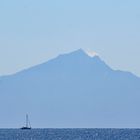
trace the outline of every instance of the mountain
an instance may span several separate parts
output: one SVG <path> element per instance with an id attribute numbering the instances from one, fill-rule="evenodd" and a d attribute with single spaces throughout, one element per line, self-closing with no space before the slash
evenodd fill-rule
<path id="1" fill-rule="evenodd" d="M 58 57 L 47 62 L 33 67 L 29 69 L 19 72 L 13 75 L 0 77 L 0 109 L 1 113 L 0 122 L 1 127 L 20 127 L 23 125 L 24 119 L 25 114 L 28 113 L 30 117 L 33 127 L 78 127 L 115 127 L 113 128 L 122 127 L 140 127 L 140 112 L 139 108 L 140 104 L 140 79 L 131 73 L 111 69 L 105 62 L 101 60 L 99 56 L 89 57 L 84 51 L 80 49 L 71 53 L 58 56 Z"/>

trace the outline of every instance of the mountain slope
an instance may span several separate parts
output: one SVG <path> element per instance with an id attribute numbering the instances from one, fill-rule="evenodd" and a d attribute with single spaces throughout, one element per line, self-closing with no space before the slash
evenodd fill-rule
<path id="1" fill-rule="evenodd" d="M 21 122 L 24 114 L 28 112 L 30 114 L 32 123 L 37 127 L 140 127 L 140 111 L 138 110 L 140 97 L 140 78 L 139 78 L 128 72 L 116 71 L 113 70 L 108 66 L 97 56 L 93 57 L 89 57 L 84 51 L 80 50 L 68 54 L 61 55 L 56 58 L 45 63 L 23 71 L 13 75 L 0 78 L 0 103 L 1 117 L 0 122 L 3 127 L 18 126 Z M 9 115 L 11 117 L 9 120 Z"/>

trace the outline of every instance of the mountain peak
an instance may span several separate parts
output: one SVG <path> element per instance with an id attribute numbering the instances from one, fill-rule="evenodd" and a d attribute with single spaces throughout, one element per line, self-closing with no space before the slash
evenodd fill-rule
<path id="1" fill-rule="evenodd" d="M 85 51 L 84 50 L 80 48 L 80 49 L 77 50 L 72 52 L 73 53 L 85 54 Z"/>
<path id="2" fill-rule="evenodd" d="M 79 49 L 76 51 L 74 52 L 82 53 L 88 55 L 88 56 L 93 57 L 98 56 L 98 53 L 94 52 L 96 51 L 90 50 L 84 50 L 80 48 L 81 49 Z"/>
<path id="3" fill-rule="evenodd" d="M 85 52 L 88 56 L 92 57 L 99 56 L 98 53 L 94 52 L 96 51 L 89 50 L 85 50 Z"/>
<path id="4" fill-rule="evenodd" d="M 80 49 L 77 50 L 70 53 L 70 54 L 75 55 L 75 54 L 78 55 L 83 55 L 81 56 L 85 55 L 83 56 L 94 57 L 98 57 L 98 55 L 95 51 L 89 50 L 84 50 L 80 48 Z"/>

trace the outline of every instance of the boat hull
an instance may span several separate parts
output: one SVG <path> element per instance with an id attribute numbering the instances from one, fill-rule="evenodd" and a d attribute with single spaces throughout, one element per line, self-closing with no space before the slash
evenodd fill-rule
<path id="1" fill-rule="evenodd" d="M 31 128 L 29 127 L 23 127 L 20 129 L 25 130 L 31 130 Z"/>

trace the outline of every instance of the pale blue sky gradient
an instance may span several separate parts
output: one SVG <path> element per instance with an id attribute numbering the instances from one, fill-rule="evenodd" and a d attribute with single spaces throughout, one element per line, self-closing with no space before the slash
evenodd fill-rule
<path id="1" fill-rule="evenodd" d="M 127 70 L 132 72 L 139 76 L 140 76 L 140 7 L 140 0 L 21 0 L 23 1 L 15 0 L 4 0 L 0 2 L 0 75 L 9 74 L 46 61 L 58 55 L 63 53 L 72 51 L 80 48 L 93 50 L 97 52 L 105 62 L 115 69 Z"/>

